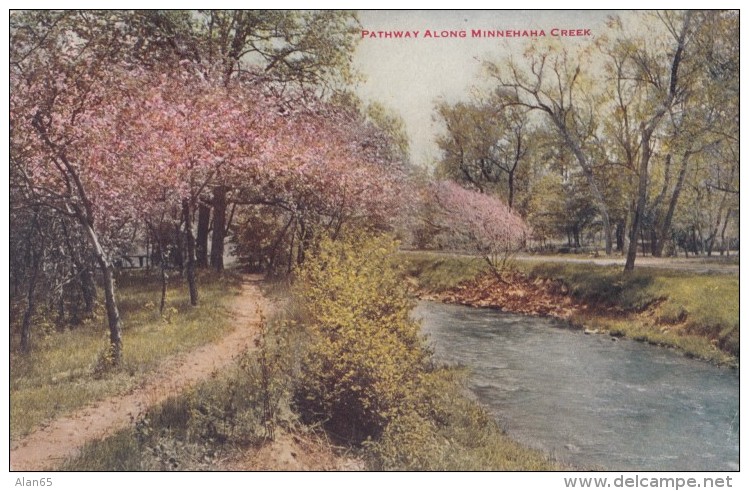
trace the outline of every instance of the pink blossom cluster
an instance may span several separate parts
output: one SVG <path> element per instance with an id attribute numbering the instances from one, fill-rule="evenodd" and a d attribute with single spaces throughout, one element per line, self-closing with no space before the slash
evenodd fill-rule
<path id="1" fill-rule="evenodd" d="M 101 233 L 117 225 L 172 207 L 185 198 L 194 200 L 214 184 L 252 190 L 267 202 L 276 202 L 337 219 L 384 219 L 394 214 L 399 202 L 402 169 L 388 157 L 388 140 L 357 113 L 316 100 L 291 104 L 289 95 L 281 96 L 261 83 L 235 79 L 226 84 L 216 69 L 183 63 L 179 71 L 163 72 L 113 66 L 106 74 L 86 79 L 87 69 L 61 75 L 53 80 L 42 74 L 12 74 L 11 90 L 12 157 L 24 167 L 30 183 L 39 196 L 62 207 L 84 200 L 91 211 L 91 220 Z"/>
<path id="2" fill-rule="evenodd" d="M 434 198 L 438 205 L 440 225 L 455 242 L 486 255 L 509 254 L 521 249 L 530 233 L 530 229 L 523 219 L 498 198 L 490 195 L 466 189 L 452 181 L 440 181 L 434 185 L 433 192 Z"/>

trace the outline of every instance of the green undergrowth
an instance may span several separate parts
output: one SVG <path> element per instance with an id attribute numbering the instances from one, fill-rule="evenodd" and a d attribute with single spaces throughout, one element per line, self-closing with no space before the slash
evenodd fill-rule
<path id="1" fill-rule="evenodd" d="M 75 471 L 140 471 L 215 470 L 220 463 L 240 450 L 259 446 L 264 442 L 273 438 L 278 426 L 289 428 L 297 426 L 294 415 L 289 411 L 290 373 L 287 368 L 292 366 L 293 348 L 287 333 L 267 332 L 267 324 L 263 323 L 261 341 L 257 351 L 246 352 L 229 368 L 187 390 L 151 408 L 141 415 L 128 427 L 107 438 L 88 443 L 77 456 L 63 463 L 60 470 Z"/>
<path id="2" fill-rule="evenodd" d="M 46 421 L 105 397 L 125 392 L 138 384 L 144 376 L 167 357 L 219 339 L 230 329 L 226 305 L 238 283 L 237 277 L 229 273 L 221 276 L 206 272 L 199 275 L 200 303 L 198 307 L 190 307 L 186 287 L 178 277 L 170 280 L 164 314 L 158 312 L 161 288 L 160 279 L 157 273 L 131 272 L 121 274 L 117 280 L 119 305 L 124 327 L 123 338 L 123 362 L 120 368 L 102 371 L 100 360 L 108 344 L 108 334 L 103 306 L 99 305 L 94 317 L 83 324 L 72 329 L 35 332 L 33 350 L 27 355 L 11 353 L 10 388 L 10 429 L 12 438 L 19 438 Z"/>

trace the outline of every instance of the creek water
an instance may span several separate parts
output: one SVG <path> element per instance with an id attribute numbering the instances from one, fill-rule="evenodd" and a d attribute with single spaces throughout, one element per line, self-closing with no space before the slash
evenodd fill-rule
<path id="1" fill-rule="evenodd" d="M 606 335 L 585 335 L 582 331 L 565 328 L 565 324 L 551 319 L 504 313 L 493 310 L 420 301 L 413 315 L 419 319 L 438 360 L 446 363 L 463 365 L 470 368 L 469 387 L 480 402 L 491 410 L 507 433 L 516 440 L 581 469 L 676 471 L 724 471 L 739 470 L 739 378 L 737 370 L 716 367 L 669 350 L 623 339 L 614 341 Z"/>

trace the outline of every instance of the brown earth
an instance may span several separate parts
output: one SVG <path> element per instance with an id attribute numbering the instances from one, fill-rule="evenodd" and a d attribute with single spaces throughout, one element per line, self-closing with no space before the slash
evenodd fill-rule
<path id="1" fill-rule="evenodd" d="M 473 280 L 461 284 L 450 290 L 438 293 L 422 291 L 419 295 L 422 299 L 480 307 L 493 308 L 503 311 L 538 316 L 548 316 L 568 320 L 572 319 L 574 315 L 590 311 L 593 307 L 581 302 L 577 302 L 569 295 L 566 286 L 555 280 L 529 277 L 521 273 L 506 273 L 501 280 L 490 274 L 484 274 Z M 610 314 L 617 314 L 613 309 L 608 309 Z M 594 310 L 602 314 L 600 306 Z"/>
<path id="2" fill-rule="evenodd" d="M 237 471 L 357 471 L 366 470 L 365 464 L 359 459 L 341 454 L 343 449 L 334 447 L 320 436 L 284 432 L 276 435 L 273 441 L 267 443 L 259 449 L 253 448 L 242 450 L 223 462 L 218 470 Z"/>
<path id="3" fill-rule="evenodd" d="M 259 289 L 260 275 L 246 275 L 241 290 L 231 307 L 235 329 L 220 341 L 171 358 L 165 361 L 135 389 L 127 394 L 101 400 L 46 424 L 19 440 L 11 441 L 10 458 L 10 470 L 34 471 L 53 470 L 67 459 L 74 457 L 87 442 L 104 438 L 131 424 L 150 407 L 158 404 L 226 367 L 247 349 L 255 349 L 261 311 L 266 316 L 272 307 Z M 246 450 L 229 461 L 227 470 L 325 470 L 329 469 L 350 470 L 361 468 L 361 464 L 351 459 L 339 458 L 332 448 L 311 437 L 302 437 L 280 434 L 276 440 L 259 449 Z"/>

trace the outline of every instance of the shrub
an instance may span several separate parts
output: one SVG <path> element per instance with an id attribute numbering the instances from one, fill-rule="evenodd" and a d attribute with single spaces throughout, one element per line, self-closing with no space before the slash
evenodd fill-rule
<path id="1" fill-rule="evenodd" d="M 298 272 L 298 282 L 294 289 L 305 310 L 313 341 L 302 364 L 296 400 L 303 415 L 308 419 L 325 422 L 328 429 L 334 434 L 356 442 L 380 436 L 388 423 L 400 415 L 414 411 L 419 398 L 420 381 L 424 375 L 428 355 L 419 333 L 419 325 L 408 316 L 413 306 L 394 260 L 397 245 L 392 239 L 364 234 L 335 241 L 324 239 L 315 253 Z"/>

